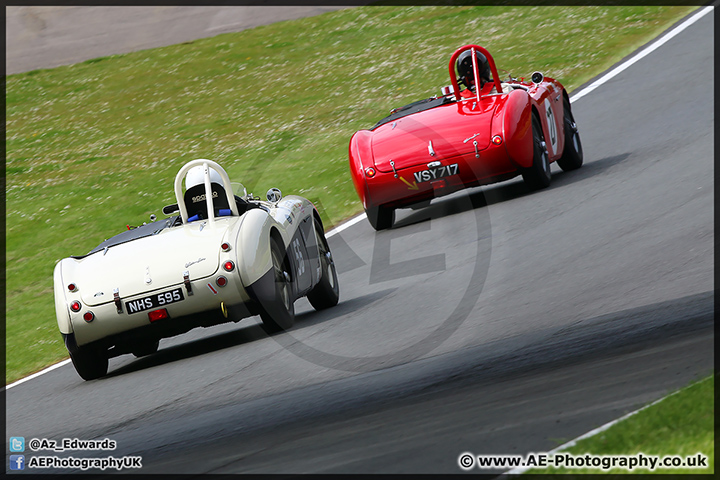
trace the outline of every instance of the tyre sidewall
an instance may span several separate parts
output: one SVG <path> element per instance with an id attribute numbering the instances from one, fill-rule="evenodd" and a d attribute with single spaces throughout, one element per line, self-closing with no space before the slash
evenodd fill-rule
<path id="1" fill-rule="evenodd" d="M 328 243 L 321 226 L 317 219 L 315 219 L 315 227 L 318 240 L 318 252 L 320 256 L 322 275 L 318 283 L 307 296 L 308 300 L 315 309 L 319 310 L 331 307 L 337 304 L 339 299 L 339 288 L 336 269 Z M 320 248 L 321 244 L 324 250 L 330 253 L 332 259 L 329 261 Z"/>

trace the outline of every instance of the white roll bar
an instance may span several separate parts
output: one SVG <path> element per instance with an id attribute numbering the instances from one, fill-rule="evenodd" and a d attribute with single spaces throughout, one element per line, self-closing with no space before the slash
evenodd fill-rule
<path id="1" fill-rule="evenodd" d="M 226 171 L 217 163 L 213 161 L 205 159 L 196 159 L 185 164 L 180 170 L 176 176 L 174 184 L 174 189 L 177 202 L 181 217 L 184 224 L 188 223 L 188 212 L 184 201 L 182 189 L 182 181 L 186 174 L 191 168 L 201 165 L 204 169 L 204 177 L 206 202 L 208 213 L 208 219 L 210 223 L 214 223 L 215 217 L 209 170 L 211 168 L 217 172 L 221 177 L 230 208 L 234 217 L 239 215 L 236 202 L 233 193 L 229 177 Z"/>

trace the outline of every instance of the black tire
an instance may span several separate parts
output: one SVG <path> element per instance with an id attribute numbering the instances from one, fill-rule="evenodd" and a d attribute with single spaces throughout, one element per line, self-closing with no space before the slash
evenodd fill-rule
<path id="1" fill-rule="evenodd" d="M 551 181 L 551 170 L 544 135 L 540 123 L 534 115 L 532 115 L 533 157 L 533 163 L 531 167 L 523 170 L 522 175 L 525 183 L 533 190 L 549 187 Z"/>
<path id="2" fill-rule="evenodd" d="M 395 209 L 390 207 L 377 206 L 366 209 L 366 215 L 372 227 L 377 231 L 391 228 L 394 222 L 395 214 Z"/>
<path id="3" fill-rule="evenodd" d="M 315 310 L 322 310 L 337 305 L 339 298 L 339 288 L 336 269 L 329 246 L 322 227 L 319 221 L 316 218 L 314 221 L 315 229 L 318 240 L 318 247 L 320 259 L 322 275 L 317 285 L 308 293 L 307 298 Z"/>
<path id="4" fill-rule="evenodd" d="M 271 301 L 260 301 L 260 316 L 267 331 L 272 332 L 288 329 L 294 324 L 294 304 L 290 265 L 284 250 L 280 246 L 274 237 L 270 239 L 272 261 L 273 265 L 274 297 Z"/>
<path id="5" fill-rule="evenodd" d="M 97 349 L 90 347 L 76 347 L 76 351 L 69 351 L 72 362 L 76 370 L 80 377 L 87 381 L 96 379 L 105 376 L 108 370 L 108 358 L 106 353 Z"/>
<path id="6" fill-rule="evenodd" d="M 141 357 L 145 356 L 150 355 L 157 352 L 159 347 L 159 340 L 154 340 L 156 341 L 151 341 L 140 343 L 134 346 L 132 350 L 132 354 L 136 357 Z"/>
<path id="7" fill-rule="evenodd" d="M 565 139 L 562 157 L 557 162 L 560 167 L 563 171 L 569 171 L 577 169 L 581 167 L 583 163 L 583 153 L 582 146 L 578 130 L 573 117 L 570 104 L 566 97 L 563 104 L 564 110 L 564 131 Z"/>

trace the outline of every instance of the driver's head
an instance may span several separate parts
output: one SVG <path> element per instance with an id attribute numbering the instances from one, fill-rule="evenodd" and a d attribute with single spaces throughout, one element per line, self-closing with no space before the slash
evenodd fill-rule
<path id="1" fill-rule="evenodd" d="M 474 84 L 472 50 L 469 49 L 462 52 L 456 60 L 456 67 L 458 74 L 458 80 L 467 86 L 468 88 Z M 490 82 L 490 71 L 489 64 L 485 55 L 478 51 L 475 52 L 478 69 L 478 76 L 482 85 L 486 82 Z"/>
<path id="2" fill-rule="evenodd" d="M 199 165 L 188 170 L 185 179 L 185 186 L 186 190 L 198 185 L 204 184 L 205 178 L 204 170 L 203 166 Z M 222 186 L 223 182 L 219 173 L 212 168 L 208 168 L 210 175 L 210 183 L 216 183 Z"/>

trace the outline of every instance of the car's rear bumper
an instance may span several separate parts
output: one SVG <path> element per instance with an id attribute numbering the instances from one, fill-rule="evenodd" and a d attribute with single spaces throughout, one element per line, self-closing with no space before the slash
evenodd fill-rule
<path id="1" fill-rule="evenodd" d="M 396 170 L 396 172 L 377 172 L 373 178 L 365 177 L 366 191 L 365 206 L 369 208 L 376 206 L 401 207 L 448 194 L 463 189 L 503 181 L 519 175 L 521 171 L 516 164 L 511 161 L 503 145 L 490 147 L 479 152 L 479 158 L 473 153 L 439 160 L 445 166 L 457 164 L 458 172 L 457 174 L 427 181 L 417 181 L 422 171 L 428 170 L 427 163 Z"/>
<path id="2" fill-rule="evenodd" d="M 134 352 L 138 346 L 154 342 L 163 338 L 167 338 L 183 334 L 197 327 L 208 327 L 241 319 L 255 314 L 252 303 L 227 306 L 228 315 L 227 317 L 219 310 L 163 319 L 152 323 L 121 331 L 78 346 L 74 333 L 62 334 L 68 351 L 79 346 L 84 348 L 89 347 L 107 352 L 107 356 L 111 358 L 120 355 Z"/>
<path id="3" fill-rule="evenodd" d="M 223 287 L 218 286 L 215 276 L 197 280 L 190 282 L 190 290 L 182 283 L 165 287 L 157 292 L 145 292 L 129 297 L 120 299 L 120 312 L 115 302 L 111 302 L 93 306 L 82 305 L 80 312 L 70 314 L 70 320 L 77 345 L 81 346 L 103 340 L 112 345 L 109 340 L 127 332 L 138 331 L 147 327 L 149 332 L 173 331 L 173 323 L 195 322 L 197 327 L 207 322 L 206 315 L 210 318 L 221 315 L 209 324 L 215 324 L 233 320 L 239 320 L 238 315 L 249 316 L 252 309 L 244 304 L 253 303 L 236 275 L 226 274 L 228 283 Z M 134 302 L 146 297 L 152 293 L 170 292 L 178 288 L 182 290 L 184 300 L 133 312 L 128 307 L 128 302 Z M 164 309 L 167 313 L 167 318 L 151 321 L 149 313 Z M 86 312 L 91 312 L 94 318 L 89 322 L 83 319 Z M 183 326 L 180 330 L 186 331 L 190 329 Z M 162 336 L 172 336 L 177 333 Z"/>

